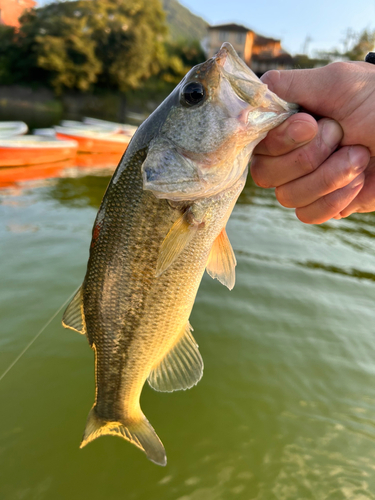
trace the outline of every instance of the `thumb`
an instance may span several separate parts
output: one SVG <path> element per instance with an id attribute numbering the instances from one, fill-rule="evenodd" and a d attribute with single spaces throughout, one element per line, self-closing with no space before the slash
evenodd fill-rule
<path id="1" fill-rule="evenodd" d="M 264 74 L 261 79 L 263 83 L 267 84 L 270 90 L 286 101 L 298 104 L 310 112 L 316 114 L 332 118 L 334 113 L 332 102 L 330 97 L 332 90 L 330 86 L 332 81 L 331 75 L 326 73 L 325 68 L 316 68 L 318 69 L 294 70 L 286 70 L 282 71 L 276 70 L 272 70 Z"/>

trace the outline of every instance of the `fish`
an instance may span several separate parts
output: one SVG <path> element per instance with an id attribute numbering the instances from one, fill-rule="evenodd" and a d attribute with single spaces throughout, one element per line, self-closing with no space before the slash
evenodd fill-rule
<path id="1" fill-rule="evenodd" d="M 146 380 L 155 391 L 169 392 L 188 389 L 196 385 L 202 377 L 204 365 L 189 322 L 189 318 L 204 271 L 230 289 L 234 287 L 236 259 L 226 232 L 226 224 L 246 181 L 249 161 L 254 147 L 267 133 L 297 111 L 297 106 L 284 101 L 269 90 L 243 62 L 229 43 L 224 43 L 216 55 L 191 69 L 174 90 L 136 131 L 108 186 L 94 224 L 87 270 L 84 281 L 63 315 L 63 326 L 85 335 L 95 354 L 95 402 L 89 413 L 80 448 L 102 435 L 116 435 L 130 442 L 143 451 L 149 459 L 159 465 L 166 465 L 167 459 L 163 444 L 141 409 L 140 396 Z"/>

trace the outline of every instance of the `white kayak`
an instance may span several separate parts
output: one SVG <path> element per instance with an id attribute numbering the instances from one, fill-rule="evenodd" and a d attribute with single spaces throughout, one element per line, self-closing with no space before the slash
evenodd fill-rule
<path id="1" fill-rule="evenodd" d="M 73 120 L 63 120 L 59 123 L 61 127 L 72 129 L 76 129 L 80 131 L 84 131 L 95 132 L 106 134 L 116 134 L 121 133 L 121 128 L 115 124 L 107 123 L 109 124 L 89 124 Z"/>
<path id="2" fill-rule="evenodd" d="M 116 126 L 121 129 L 121 132 L 131 136 L 134 135 L 134 134 L 138 127 L 128 124 L 117 123 L 99 119 L 87 117 L 84 117 L 82 122 L 88 125 L 107 126 Z"/>
<path id="3" fill-rule="evenodd" d="M 28 130 L 28 126 L 24 122 L 18 121 L 3 121 L 5 122 L 0 122 L 0 139 L 10 137 L 26 134 Z"/>

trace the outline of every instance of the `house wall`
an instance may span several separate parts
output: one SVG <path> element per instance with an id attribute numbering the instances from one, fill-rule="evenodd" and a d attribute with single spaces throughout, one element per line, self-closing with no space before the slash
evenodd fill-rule
<path id="1" fill-rule="evenodd" d="M 253 53 L 254 47 L 254 32 L 250 31 L 248 31 L 246 35 L 246 40 L 243 58 L 246 63 L 246 64 L 250 66 L 251 62 L 251 58 Z"/>
<path id="2" fill-rule="evenodd" d="M 252 53 L 257 55 L 260 54 L 266 54 L 275 57 L 280 54 L 281 48 L 281 42 L 279 41 L 273 41 L 266 44 L 258 45 L 254 45 Z"/>
<path id="3" fill-rule="evenodd" d="M 247 33 L 238 32 L 221 30 L 210 30 L 209 32 L 208 53 L 208 57 L 212 57 L 220 49 L 221 45 L 225 42 L 231 43 L 234 48 L 237 52 L 241 58 L 244 58 L 245 49 L 245 45 L 247 41 Z"/>

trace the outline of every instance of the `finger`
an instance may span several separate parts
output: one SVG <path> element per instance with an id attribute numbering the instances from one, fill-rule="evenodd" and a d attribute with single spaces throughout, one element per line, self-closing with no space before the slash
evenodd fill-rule
<path id="1" fill-rule="evenodd" d="M 360 173 L 364 171 L 368 164 L 370 157 L 368 149 L 362 146 L 351 146 L 349 147 L 343 147 L 333 154 L 314 171 L 310 174 L 276 188 L 276 196 L 280 204 L 289 208 L 300 208 L 309 205 L 328 194 L 347 186 L 353 179 L 357 178 Z"/>
<path id="2" fill-rule="evenodd" d="M 316 135 L 318 131 L 318 126 L 316 120 L 310 115 L 303 113 L 298 113 L 292 116 L 279 126 L 269 132 L 264 140 L 259 143 L 254 150 L 254 154 L 277 156 L 283 155 L 295 149 L 312 140 Z"/>
<path id="3" fill-rule="evenodd" d="M 335 191 L 321 198 L 308 206 L 296 209 L 296 214 L 299 220 L 308 224 L 320 224 L 340 214 L 340 213 L 359 193 L 363 186 L 365 177 L 364 173 L 362 173 L 348 185 L 341 189 Z"/>
<path id="4" fill-rule="evenodd" d="M 350 204 L 340 212 L 339 216 L 342 218 L 347 217 L 353 213 L 359 213 L 370 212 L 375 211 L 375 195 L 374 197 L 375 189 L 375 158 L 373 157 L 370 161 L 369 167 L 365 171 L 365 182 L 363 188 Z"/>
<path id="5" fill-rule="evenodd" d="M 322 119 L 317 124 L 318 128 L 318 132 L 314 139 L 307 144 L 289 153 L 279 157 L 275 157 L 263 155 L 256 155 L 252 160 L 250 168 L 253 179 L 256 184 L 262 187 L 276 187 L 284 184 L 311 173 L 329 157 L 339 144 L 343 134 L 341 127 L 335 121 L 328 119 Z"/>
<path id="6" fill-rule="evenodd" d="M 339 119 L 341 107 L 344 116 L 348 114 L 349 109 L 354 109 L 360 105 L 365 97 L 370 95 L 373 89 L 373 85 L 366 85 L 369 77 L 369 70 L 375 72 L 375 68 L 370 68 L 369 64 L 358 62 L 336 62 L 320 68 L 296 70 L 286 70 L 282 71 L 272 70 L 264 74 L 261 79 L 269 88 L 283 99 L 289 102 L 294 102 L 314 113 L 324 116 Z M 347 93 L 349 88 L 354 89 L 352 98 L 348 101 Z M 337 105 L 345 102 L 345 106 Z"/>

